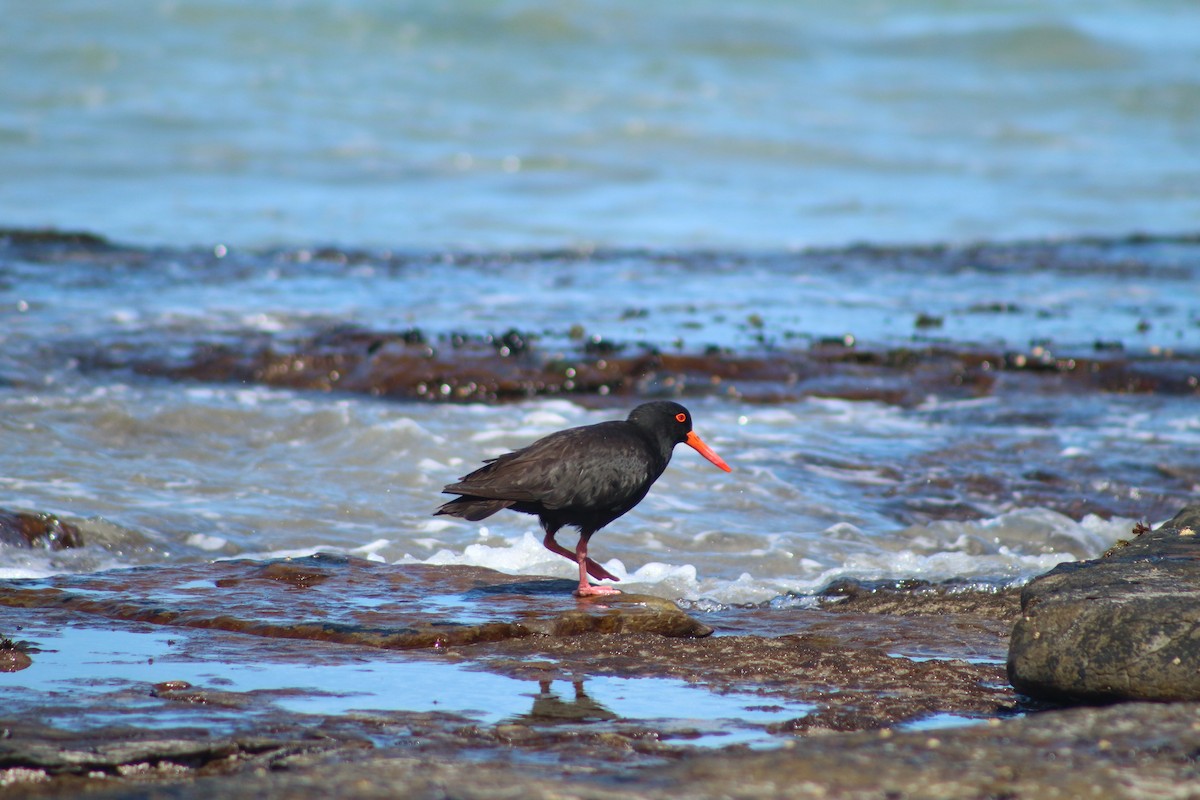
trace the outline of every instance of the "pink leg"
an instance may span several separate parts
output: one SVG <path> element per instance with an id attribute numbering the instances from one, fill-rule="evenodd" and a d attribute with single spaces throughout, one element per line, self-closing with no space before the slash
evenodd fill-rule
<path id="1" fill-rule="evenodd" d="M 556 531 L 548 531 L 543 542 L 547 549 L 572 561 L 578 561 L 577 552 L 572 552 L 561 546 L 555 539 Z M 586 544 L 584 549 L 586 572 L 599 581 L 606 579 L 616 581 L 620 579 L 610 573 L 593 560 L 586 558 Z"/>
<path id="2" fill-rule="evenodd" d="M 575 557 L 579 565 L 580 583 L 574 594 L 578 597 L 621 594 L 620 590 L 606 585 L 591 586 L 587 580 L 589 560 L 587 556 L 587 544 L 591 534 L 586 532 L 581 535 L 576 551 Z"/>

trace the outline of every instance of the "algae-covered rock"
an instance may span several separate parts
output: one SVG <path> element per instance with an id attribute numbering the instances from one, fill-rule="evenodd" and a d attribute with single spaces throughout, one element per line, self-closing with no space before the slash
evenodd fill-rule
<path id="1" fill-rule="evenodd" d="M 21 512 L 0 508 L 0 545 L 53 550 L 60 550 L 83 546 L 83 538 L 78 527 L 70 523 L 61 520 L 53 514 Z"/>

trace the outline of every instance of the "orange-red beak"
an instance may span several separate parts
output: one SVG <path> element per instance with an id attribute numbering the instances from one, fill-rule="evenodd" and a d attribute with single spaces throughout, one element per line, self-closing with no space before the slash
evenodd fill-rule
<path id="1" fill-rule="evenodd" d="M 728 472 L 732 471 L 730 466 L 707 445 L 702 441 L 698 435 L 693 432 L 689 432 L 684 442 L 692 447 L 706 459 L 722 470 Z"/>

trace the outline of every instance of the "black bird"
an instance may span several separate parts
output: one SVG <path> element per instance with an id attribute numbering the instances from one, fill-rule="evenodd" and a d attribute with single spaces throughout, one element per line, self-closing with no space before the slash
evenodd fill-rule
<path id="1" fill-rule="evenodd" d="M 588 573 L 597 579 L 618 579 L 586 555 L 590 536 L 637 505 L 666 468 L 676 444 L 685 442 L 726 473 L 732 469 L 692 431 L 692 416 L 682 405 L 665 400 L 638 405 L 625 421 L 611 421 L 554 432 L 528 446 L 486 461 L 483 467 L 444 487 L 443 492 L 461 496 L 444 504 L 435 512 L 478 522 L 505 508 L 537 516 L 545 533 L 544 544 L 550 551 L 578 562 L 580 581 L 575 596 L 615 594 L 620 591 L 610 586 L 589 586 Z M 574 553 L 556 542 L 555 535 L 564 526 L 575 526 L 581 534 Z"/>

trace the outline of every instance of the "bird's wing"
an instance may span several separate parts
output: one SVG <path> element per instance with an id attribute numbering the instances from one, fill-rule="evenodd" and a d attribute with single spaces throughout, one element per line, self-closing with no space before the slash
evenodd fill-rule
<path id="1" fill-rule="evenodd" d="M 466 495 L 484 498 L 501 499 L 528 502 L 539 501 L 540 471 L 538 466 L 540 459 L 530 459 L 527 453 L 528 447 L 488 460 L 484 466 L 460 478 L 458 482 L 446 485 L 442 493 Z"/>
<path id="2" fill-rule="evenodd" d="M 631 494 L 648 482 L 651 474 L 656 478 L 665 466 L 647 462 L 648 447 L 621 425 L 601 424 L 561 431 L 537 441 L 525 448 L 502 455 L 454 484 L 445 487 L 444 492 L 491 498 L 540 503 L 547 509 L 593 506 L 604 498 Z"/>
<path id="3" fill-rule="evenodd" d="M 550 474 L 551 480 L 540 502 L 550 510 L 570 508 L 594 508 L 615 505 L 624 507 L 633 505 L 643 497 L 647 488 L 661 473 L 666 464 L 657 465 L 648 459 L 649 449 L 644 442 L 624 429 L 617 429 L 609 437 L 588 437 L 572 455 L 558 460 Z"/>

